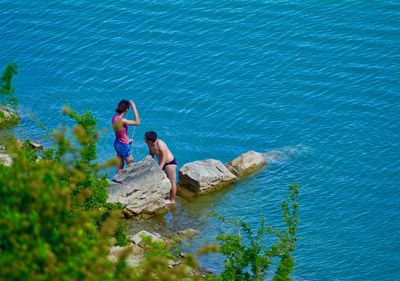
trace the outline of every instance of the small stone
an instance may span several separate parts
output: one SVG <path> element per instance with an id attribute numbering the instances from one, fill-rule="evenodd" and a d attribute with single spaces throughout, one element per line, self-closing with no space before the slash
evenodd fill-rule
<path id="1" fill-rule="evenodd" d="M 145 230 L 143 230 L 134 235 L 130 235 L 129 237 L 133 243 L 141 247 L 144 247 L 145 245 L 143 242 L 143 237 L 150 237 L 153 243 L 154 242 L 162 242 L 163 240 L 164 239 L 160 235 L 156 233 L 152 233 Z"/>
<path id="2" fill-rule="evenodd" d="M 118 260 L 123 251 L 129 250 L 130 254 L 128 255 L 126 260 L 128 265 L 132 267 L 138 266 L 144 259 L 144 250 L 138 246 L 133 244 L 131 244 L 123 247 L 119 246 L 115 246 L 111 247 L 109 252 L 108 259 L 112 262 L 116 263 Z"/>
<path id="3" fill-rule="evenodd" d="M 10 167 L 12 165 L 13 161 L 11 157 L 6 153 L 4 153 L 0 152 L 0 164 L 2 164 L 2 165 Z"/>
<path id="4" fill-rule="evenodd" d="M 183 252 L 180 252 L 179 255 L 180 257 L 185 258 L 189 255 L 188 254 Z"/>
<path id="5" fill-rule="evenodd" d="M 174 261 L 174 260 L 169 259 L 168 262 L 168 267 L 171 268 L 172 268 L 181 264 L 181 261 L 179 260 Z"/>
<path id="6" fill-rule="evenodd" d="M 29 141 L 30 146 L 35 149 L 38 150 L 43 150 L 43 145 L 41 143 L 34 141 Z"/>
<path id="7" fill-rule="evenodd" d="M 191 239 L 197 236 L 198 236 L 199 233 L 200 232 L 191 228 L 189 228 L 178 232 L 177 234 L 183 239 Z"/>

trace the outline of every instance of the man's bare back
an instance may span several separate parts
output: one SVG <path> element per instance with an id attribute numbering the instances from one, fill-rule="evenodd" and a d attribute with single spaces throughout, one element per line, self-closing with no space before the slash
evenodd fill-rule
<path id="1" fill-rule="evenodd" d="M 173 155 L 169 149 L 165 142 L 157 138 L 157 134 L 153 131 L 148 131 L 150 132 L 146 132 L 144 139 L 145 143 L 147 144 L 149 149 L 149 153 L 152 157 L 157 156 L 159 163 L 160 168 L 164 170 L 167 176 L 171 183 L 170 197 L 165 200 L 165 204 L 174 204 L 176 196 L 177 191 L 176 178 L 176 173 L 177 163 Z"/>
<path id="2" fill-rule="evenodd" d="M 160 168 L 163 169 L 165 164 L 170 162 L 174 160 L 174 156 L 173 155 L 164 141 L 158 139 L 153 143 L 155 144 L 148 144 L 149 152 L 152 157 L 157 156 L 158 159 L 160 163 Z"/>

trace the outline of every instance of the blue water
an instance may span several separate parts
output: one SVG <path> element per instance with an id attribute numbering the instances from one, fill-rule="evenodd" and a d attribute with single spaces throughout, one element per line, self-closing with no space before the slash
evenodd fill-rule
<path id="1" fill-rule="evenodd" d="M 62 105 L 67 104 L 78 111 L 89 110 L 98 118 L 99 128 L 103 128 L 99 144 L 100 161 L 114 157 L 113 136 L 109 124 L 118 100 L 131 97 L 137 105 L 143 123 L 135 132 L 134 156 L 138 160 L 146 155 L 147 149 L 141 138 L 146 130 L 153 129 L 170 146 L 180 165 L 197 159 L 216 158 L 225 162 L 248 150 L 264 152 L 277 150 L 284 156 L 254 176 L 212 196 L 200 198 L 190 203 L 183 200 L 166 217 L 166 222 L 171 225 L 178 223 L 197 226 L 202 233 L 194 242 L 195 246 L 210 242 L 217 233 L 230 229 L 209 216 L 214 212 L 255 225 L 263 214 L 271 224 L 280 225 L 279 204 L 287 195 L 286 186 L 296 180 L 300 185 L 300 227 L 296 253 L 295 280 L 400 280 L 400 191 L 399 187 L 400 135 L 400 3 L 396 1 L 110 1 L 0 1 L 0 67 L 11 61 L 19 64 L 19 73 L 15 80 L 23 121 L 18 131 L 21 136 L 46 141 L 47 130 L 69 124 L 60 113 Z M 219 271 L 223 262 L 218 256 L 201 257 L 203 266 Z M 47 128 L 41 128 L 35 120 L 40 120 Z"/>

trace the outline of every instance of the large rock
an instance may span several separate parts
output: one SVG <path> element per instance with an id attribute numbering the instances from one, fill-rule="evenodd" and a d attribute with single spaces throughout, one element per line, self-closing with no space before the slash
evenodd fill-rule
<path id="1" fill-rule="evenodd" d="M 125 214 L 138 215 L 142 213 L 147 214 L 152 214 L 164 206 L 165 195 L 170 191 L 171 183 L 159 166 L 150 155 L 148 156 L 141 161 L 130 164 L 127 168 L 120 171 L 114 178 L 108 189 L 108 202 L 115 203 L 121 203 L 124 208 Z"/>
<path id="2" fill-rule="evenodd" d="M 204 160 L 191 162 L 184 165 L 179 171 L 179 185 L 187 188 L 198 193 L 205 193 L 212 190 L 228 185 L 237 180 L 237 177 L 233 174 L 223 165 L 221 161 L 212 159 Z"/>
<path id="3" fill-rule="evenodd" d="M 16 124 L 19 120 L 20 118 L 16 111 L 6 106 L 2 105 L 0 105 L 0 128 L 6 127 L 9 126 Z"/>
<path id="4" fill-rule="evenodd" d="M 236 158 L 225 165 L 232 173 L 238 177 L 242 177 L 247 176 L 253 173 L 265 165 L 266 165 L 267 162 L 263 154 L 255 151 L 249 151 L 245 153 Z"/>

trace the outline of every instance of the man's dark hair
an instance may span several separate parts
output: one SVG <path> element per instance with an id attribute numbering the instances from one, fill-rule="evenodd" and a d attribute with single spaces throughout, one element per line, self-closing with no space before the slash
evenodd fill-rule
<path id="1" fill-rule="evenodd" d="M 121 100 L 118 104 L 118 106 L 116 110 L 116 112 L 120 114 L 124 112 L 128 109 L 129 109 L 130 105 L 129 101 L 125 100 Z"/>
<path id="2" fill-rule="evenodd" d="M 155 142 L 157 139 L 157 134 L 153 131 L 149 131 L 145 133 L 145 135 L 146 139 L 152 142 Z"/>

